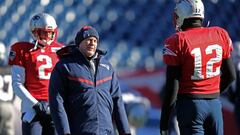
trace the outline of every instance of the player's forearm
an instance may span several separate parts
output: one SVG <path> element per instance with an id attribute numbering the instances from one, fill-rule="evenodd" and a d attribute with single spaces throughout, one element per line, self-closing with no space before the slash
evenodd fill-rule
<path id="1" fill-rule="evenodd" d="M 24 104 L 29 104 L 27 105 L 31 107 L 38 102 L 29 92 L 25 87 L 24 84 L 25 80 L 24 76 L 25 78 L 25 71 L 23 67 L 13 65 L 11 68 L 12 80 L 12 85 L 14 93 L 21 99 Z"/>
<path id="2" fill-rule="evenodd" d="M 174 103 L 176 99 L 178 93 L 179 85 L 179 78 L 180 74 L 181 70 L 180 72 L 180 67 L 174 66 L 169 66 L 167 67 L 166 80 L 166 86 L 164 92 L 165 90 L 163 97 L 163 107 L 165 107 L 170 108 Z"/>
<path id="3" fill-rule="evenodd" d="M 178 82 L 173 80 L 172 80 L 169 82 L 168 80 L 166 85 L 169 85 L 166 88 L 162 106 L 162 109 L 160 123 L 160 130 L 167 130 L 168 128 L 168 124 L 170 117 L 171 111 L 172 113 L 172 107 L 173 109 L 176 98 L 178 89 Z"/>
<path id="4" fill-rule="evenodd" d="M 166 80 L 166 88 L 163 90 L 165 91 L 163 96 L 162 113 L 161 112 L 160 129 L 163 130 L 167 130 L 168 128 L 168 123 L 170 115 L 174 106 L 174 105 L 177 95 L 179 87 L 179 83 L 178 79 L 180 74 L 180 68 L 176 66 L 169 66 L 167 67 Z"/>
<path id="5" fill-rule="evenodd" d="M 28 91 L 21 83 L 13 82 L 13 85 L 12 83 L 14 93 L 19 97 L 22 101 L 23 102 L 26 104 L 27 104 L 31 107 L 38 102 Z"/>
<path id="6" fill-rule="evenodd" d="M 162 107 L 161 115 L 160 120 L 160 130 L 163 131 L 168 130 L 168 125 L 170 117 L 170 115 L 172 111 L 173 105 L 172 106 Z"/>
<path id="7" fill-rule="evenodd" d="M 234 65 L 231 58 L 227 59 L 224 59 L 222 62 L 221 72 L 222 74 L 221 73 L 220 84 L 220 92 L 222 93 L 226 88 L 230 86 L 230 85 L 236 78 L 236 74 Z"/>

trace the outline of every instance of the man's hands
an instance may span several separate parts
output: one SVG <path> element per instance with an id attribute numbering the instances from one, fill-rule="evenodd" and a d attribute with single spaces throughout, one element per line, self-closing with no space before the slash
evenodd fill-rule
<path id="1" fill-rule="evenodd" d="M 45 101 L 40 101 L 34 105 L 33 108 L 36 112 L 38 114 L 41 116 L 46 115 L 50 115 L 50 112 L 49 103 Z"/>

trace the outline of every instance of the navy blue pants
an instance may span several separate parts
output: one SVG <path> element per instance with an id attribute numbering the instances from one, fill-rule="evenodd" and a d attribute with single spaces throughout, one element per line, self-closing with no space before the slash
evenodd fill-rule
<path id="1" fill-rule="evenodd" d="M 189 99 L 179 99 L 176 104 L 177 118 L 181 135 L 223 135 L 223 122 L 222 111 L 222 107 L 221 103 L 219 99 L 193 99 L 195 100 Z"/>
<path id="2" fill-rule="evenodd" d="M 22 131 L 23 135 L 57 135 L 57 130 L 56 132 L 55 127 L 50 115 L 40 116 L 38 115 L 37 114 L 31 123 L 23 122 L 22 123 Z"/>

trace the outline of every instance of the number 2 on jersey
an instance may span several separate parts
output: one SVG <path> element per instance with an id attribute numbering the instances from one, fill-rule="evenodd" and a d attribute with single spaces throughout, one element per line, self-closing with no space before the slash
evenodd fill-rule
<path id="1" fill-rule="evenodd" d="M 205 65 L 206 65 L 206 73 L 205 78 L 210 78 L 216 76 L 220 74 L 220 66 L 216 67 L 215 72 L 213 68 L 214 63 L 217 63 L 221 61 L 222 59 L 222 47 L 220 45 L 216 44 L 212 45 L 209 45 L 205 50 L 205 54 L 202 54 L 200 48 L 194 48 L 191 52 L 194 56 L 194 73 L 191 77 L 192 80 L 199 80 L 204 79 L 204 76 L 202 70 L 202 66 Z M 205 63 L 203 65 L 202 56 L 202 55 L 206 55 L 214 53 L 212 52 L 215 51 L 216 53 L 216 57 L 210 59 Z"/>
<path id="2" fill-rule="evenodd" d="M 42 79 L 50 79 L 51 72 L 50 74 L 49 72 L 47 73 L 46 74 L 45 69 L 50 68 L 52 68 L 53 64 L 52 66 L 52 60 L 49 56 L 45 55 L 40 55 L 37 57 L 37 61 L 41 61 L 41 62 L 45 61 L 47 63 L 45 64 L 44 64 L 40 66 L 39 66 L 38 70 L 39 78 Z"/>

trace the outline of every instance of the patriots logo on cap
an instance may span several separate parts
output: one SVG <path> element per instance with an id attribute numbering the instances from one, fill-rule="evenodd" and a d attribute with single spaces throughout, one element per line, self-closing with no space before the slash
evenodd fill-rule
<path id="1" fill-rule="evenodd" d="M 83 33 L 83 37 L 84 39 L 90 36 L 90 34 L 88 30 L 85 30 Z"/>
<path id="2" fill-rule="evenodd" d="M 41 17 L 39 15 L 35 15 L 33 18 L 33 20 L 39 20 Z"/>

